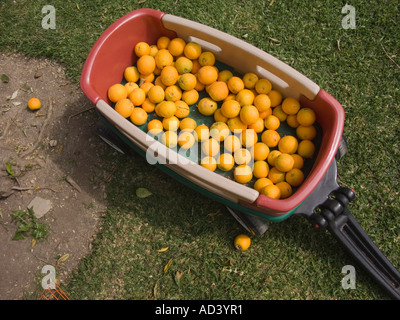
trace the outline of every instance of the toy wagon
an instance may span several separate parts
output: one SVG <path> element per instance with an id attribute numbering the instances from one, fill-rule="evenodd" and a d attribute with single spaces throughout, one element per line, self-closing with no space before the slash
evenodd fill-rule
<path id="1" fill-rule="evenodd" d="M 81 89 L 96 107 L 102 123 L 99 127 L 100 137 L 120 151 L 133 150 L 145 157 L 150 149 L 158 151 L 158 167 L 176 179 L 226 206 L 235 218 L 250 232 L 257 235 L 264 233 L 270 221 L 282 221 L 293 215 L 303 215 L 314 225 L 328 229 L 372 276 L 381 285 L 395 298 L 400 298 L 400 274 L 374 244 L 349 211 L 348 204 L 356 197 L 353 190 L 341 187 L 337 182 L 337 162 L 347 149 L 346 141 L 342 135 L 344 123 L 344 110 L 338 101 L 312 81 L 286 64 L 267 53 L 239 39 L 213 28 L 179 17 L 151 9 L 138 9 L 127 14 L 109 26 L 96 42 L 88 56 L 81 75 Z M 271 81 L 273 88 L 281 92 L 284 97 L 293 97 L 299 100 L 302 107 L 312 108 L 316 114 L 318 126 L 317 151 L 303 182 L 290 197 L 283 199 L 273 199 L 262 194 L 247 185 L 240 184 L 220 174 L 210 171 L 157 141 L 142 128 L 137 126 L 117 113 L 108 98 L 107 91 L 111 84 L 122 82 L 124 69 L 128 66 L 135 64 L 137 57 L 133 54 L 136 42 L 144 41 L 153 45 L 161 35 L 171 38 L 178 37 L 199 43 L 203 49 L 213 52 L 218 62 L 230 67 L 239 74 L 252 72 Z"/>

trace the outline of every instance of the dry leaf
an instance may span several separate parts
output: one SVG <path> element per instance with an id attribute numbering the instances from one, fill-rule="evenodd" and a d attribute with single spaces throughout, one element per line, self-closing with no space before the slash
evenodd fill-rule
<path id="1" fill-rule="evenodd" d="M 175 275 L 175 281 L 178 286 L 182 285 L 181 284 L 181 279 L 184 273 L 183 271 L 177 271 Z"/>
<path id="2" fill-rule="evenodd" d="M 162 248 L 156 251 L 160 253 L 163 252 L 167 251 L 169 248 L 170 247 L 166 247 Z"/>
<path id="3" fill-rule="evenodd" d="M 157 291 L 158 287 L 157 282 L 154 286 L 153 291 L 153 295 L 155 299 L 157 295 L 158 293 L 158 289 Z"/>
<path id="4" fill-rule="evenodd" d="M 58 264 L 67 260 L 69 256 L 68 252 L 67 254 L 65 254 L 62 256 L 57 260 L 57 264 Z"/>
<path id="5" fill-rule="evenodd" d="M 172 259 L 170 259 L 166 265 L 164 267 L 164 273 L 166 273 L 171 265 L 172 263 Z"/>
<path id="6" fill-rule="evenodd" d="M 18 94 L 19 90 L 16 90 L 16 92 L 15 90 L 10 98 L 10 100 L 12 100 L 16 98 Z"/>
<path id="7" fill-rule="evenodd" d="M 34 238 L 32 238 L 31 243 L 31 247 L 33 248 L 36 244 L 36 239 Z"/>

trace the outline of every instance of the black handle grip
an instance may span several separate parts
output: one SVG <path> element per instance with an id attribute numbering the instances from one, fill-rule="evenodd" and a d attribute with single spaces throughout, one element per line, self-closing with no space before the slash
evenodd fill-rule
<path id="1" fill-rule="evenodd" d="M 349 252 L 366 271 L 395 299 L 400 299 L 400 273 L 392 264 L 380 250 L 363 229 L 350 212 L 346 206 L 342 213 L 329 221 L 327 229 L 335 236 L 338 241 L 342 243 Z"/>

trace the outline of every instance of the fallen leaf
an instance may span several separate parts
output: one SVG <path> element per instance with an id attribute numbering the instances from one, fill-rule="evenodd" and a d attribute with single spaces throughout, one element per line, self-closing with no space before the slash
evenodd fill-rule
<path id="1" fill-rule="evenodd" d="M 12 100 L 16 98 L 18 94 L 19 90 L 15 90 L 17 91 L 14 91 L 10 98 L 10 100 Z"/>
<path id="2" fill-rule="evenodd" d="M 177 271 L 175 275 L 175 281 L 178 286 L 182 285 L 181 284 L 181 279 L 184 273 L 183 271 Z"/>
<path id="3" fill-rule="evenodd" d="M 172 259 L 170 259 L 164 267 L 164 274 L 167 272 L 172 263 Z"/>
<path id="4" fill-rule="evenodd" d="M 31 243 L 31 247 L 33 248 L 36 244 L 36 239 L 34 238 L 32 238 Z"/>
<path id="5" fill-rule="evenodd" d="M 162 248 L 156 251 L 160 253 L 163 252 L 167 251 L 169 248 L 170 247 L 166 247 Z"/>
<path id="6" fill-rule="evenodd" d="M 148 189 L 144 188 L 137 188 L 136 191 L 136 196 L 140 198 L 146 198 L 152 195 L 152 194 Z"/>
<path id="7" fill-rule="evenodd" d="M 158 293 L 158 289 L 157 291 L 158 287 L 157 282 L 154 286 L 153 291 L 153 295 L 155 299 L 157 295 Z"/>
<path id="8" fill-rule="evenodd" d="M 9 82 L 9 78 L 6 74 L 2 74 L 1 77 L 1 81 L 4 83 L 8 83 Z"/>
<path id="9" fill-rule="evenodd" d="M 68 252 L 67 254 L 65 254 L 62 256 L 57 260 L 57 264 L 58 264 L 67 260 L 69 256 Z"/>

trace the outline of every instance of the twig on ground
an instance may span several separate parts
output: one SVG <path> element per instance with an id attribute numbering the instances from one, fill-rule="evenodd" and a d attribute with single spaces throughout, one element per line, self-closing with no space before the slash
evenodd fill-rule
<path id="1" fill-rule="evenodd" d="M 382 44 L 381 45 L 381 46 L 387 57 L 400 69 L 400 65 L 394 61 L 395 60 L 391 57 L 389 55 Z"/>
<path id="2" fill-rule="evenodd" d="M 40 131 L 39 136 L 34 145 L 28 150 L 24 153 L 23 152 L 22 157 L 25 157 L 29 155 L 34 152 L 39 145 L 41 141 L 46 128 L 52 115 L 53 106 L 53 102 L 50 98 L 49 101 L 49 108 L 46 119 L 45 120 Z"/>
<path id="3" fill-rule="evenodd" d="M 91 110 L 95 108 L 93 105 L 92 107 L 82 110 L 70 116 L 69 117 L 67 121 L 68 124 L 70 120 L 70 119 L 81 114 Z"/>
<path id="4" fill-rule="evenodd" d="M 0 137 L 0 140 L 6 137 L 8 131 L 11 125 L 12 120 L 13 119 L 9 118 L 2 134 Z"/>

